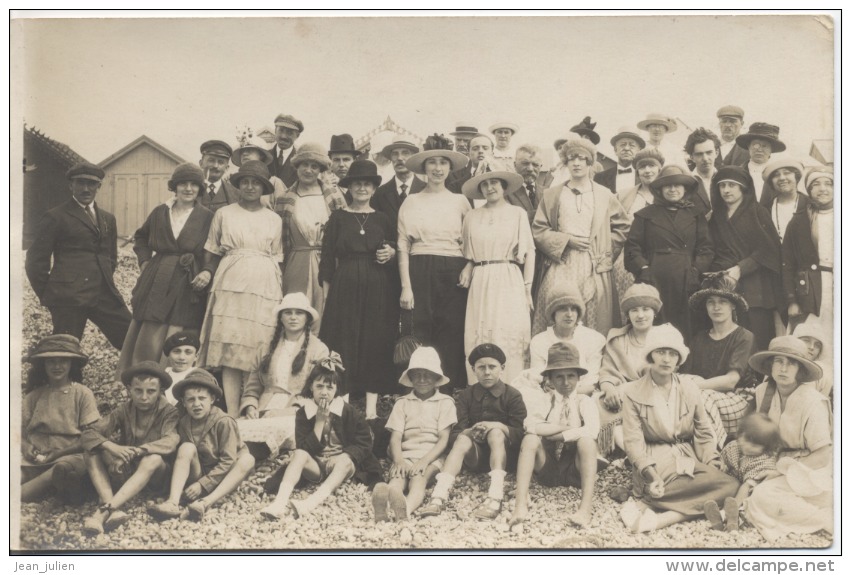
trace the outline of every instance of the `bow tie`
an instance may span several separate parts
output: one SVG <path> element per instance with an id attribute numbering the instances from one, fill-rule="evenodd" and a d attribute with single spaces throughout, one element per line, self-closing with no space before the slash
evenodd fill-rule
<path id="1" fill-rule="evenodd" d="M 628 168 L 622 169 L 619 168 L 617 171 L 618 174 L 623 174 L 630 173 L 632 172 L 632 168 Z"/>

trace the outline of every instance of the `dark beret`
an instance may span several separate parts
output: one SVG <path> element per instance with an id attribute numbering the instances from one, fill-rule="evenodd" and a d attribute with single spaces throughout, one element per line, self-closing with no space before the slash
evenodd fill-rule
<path id="1" fill-rule="evenodd" d="M 479 345 L 471 351 L 469 358 L 469 362 L 471 366 L 475 366 L 476 362 L 480 359 L 485 358 L 494 358 L 500 365 L 504 365 L 506 361 L 506 357 L 504 353 L 497 345 L 490 343 L 485 343 Z"/>
<path id="2" fill-rule="evenodd" d="M 166 356 L 176 347 L 189 345 L 194 347 L 196 351 L 200 349 L 200 342 L 198 334 L 193 331 L 181 331 L 173 334 L 166 339 L 163 345 L 163 352 Z"/>

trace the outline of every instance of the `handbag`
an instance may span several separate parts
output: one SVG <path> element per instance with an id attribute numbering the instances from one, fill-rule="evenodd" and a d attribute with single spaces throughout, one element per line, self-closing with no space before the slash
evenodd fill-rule
<path id="1" fill-rule="evenodd" d="M 422 342 L 413 335 L 413 310 L 408 310 L 402 309 L 400 313 L 399 332 L 399 336 L 394 346 L 393 359 L 394 364 L 398 370 L 404 371 L 407 367 L 414 350 L 422 346 Z"/>

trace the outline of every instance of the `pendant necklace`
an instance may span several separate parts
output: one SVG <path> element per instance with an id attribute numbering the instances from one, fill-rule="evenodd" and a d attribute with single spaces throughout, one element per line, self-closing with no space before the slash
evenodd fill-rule
<path id="1" fill-rule="evenodd" d="M 371 213 L 367 213 L 364 218 L 363 222 L 361 222 L 359 216 L 358 218 L 358 214 L 353 212 L 355 216 L 357 222 L 360 228 L 360 230 L 359 234 L 361 235 L 365 235 L 365 231 L 364 227 Z"/>

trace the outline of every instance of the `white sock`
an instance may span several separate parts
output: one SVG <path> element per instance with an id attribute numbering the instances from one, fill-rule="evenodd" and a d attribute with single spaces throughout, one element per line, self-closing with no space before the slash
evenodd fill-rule
<path id="1" fill-rule="evenodd" d="M 454 486 L 455 476 L 442 472 L 436 475 L 436 484 L 432 492 L 431 498 L 433 499 L 438 498 L 444 500 L 448 499 L 450 489 Z"/>
<path id="2" fill-rule="evenodd" d="M 491 479 L 488 495 L 491 498 L 502 502 L 504 495 L 504 481 L 506 474 L 506 470 L 491 470 L 489 474 Z"/>

